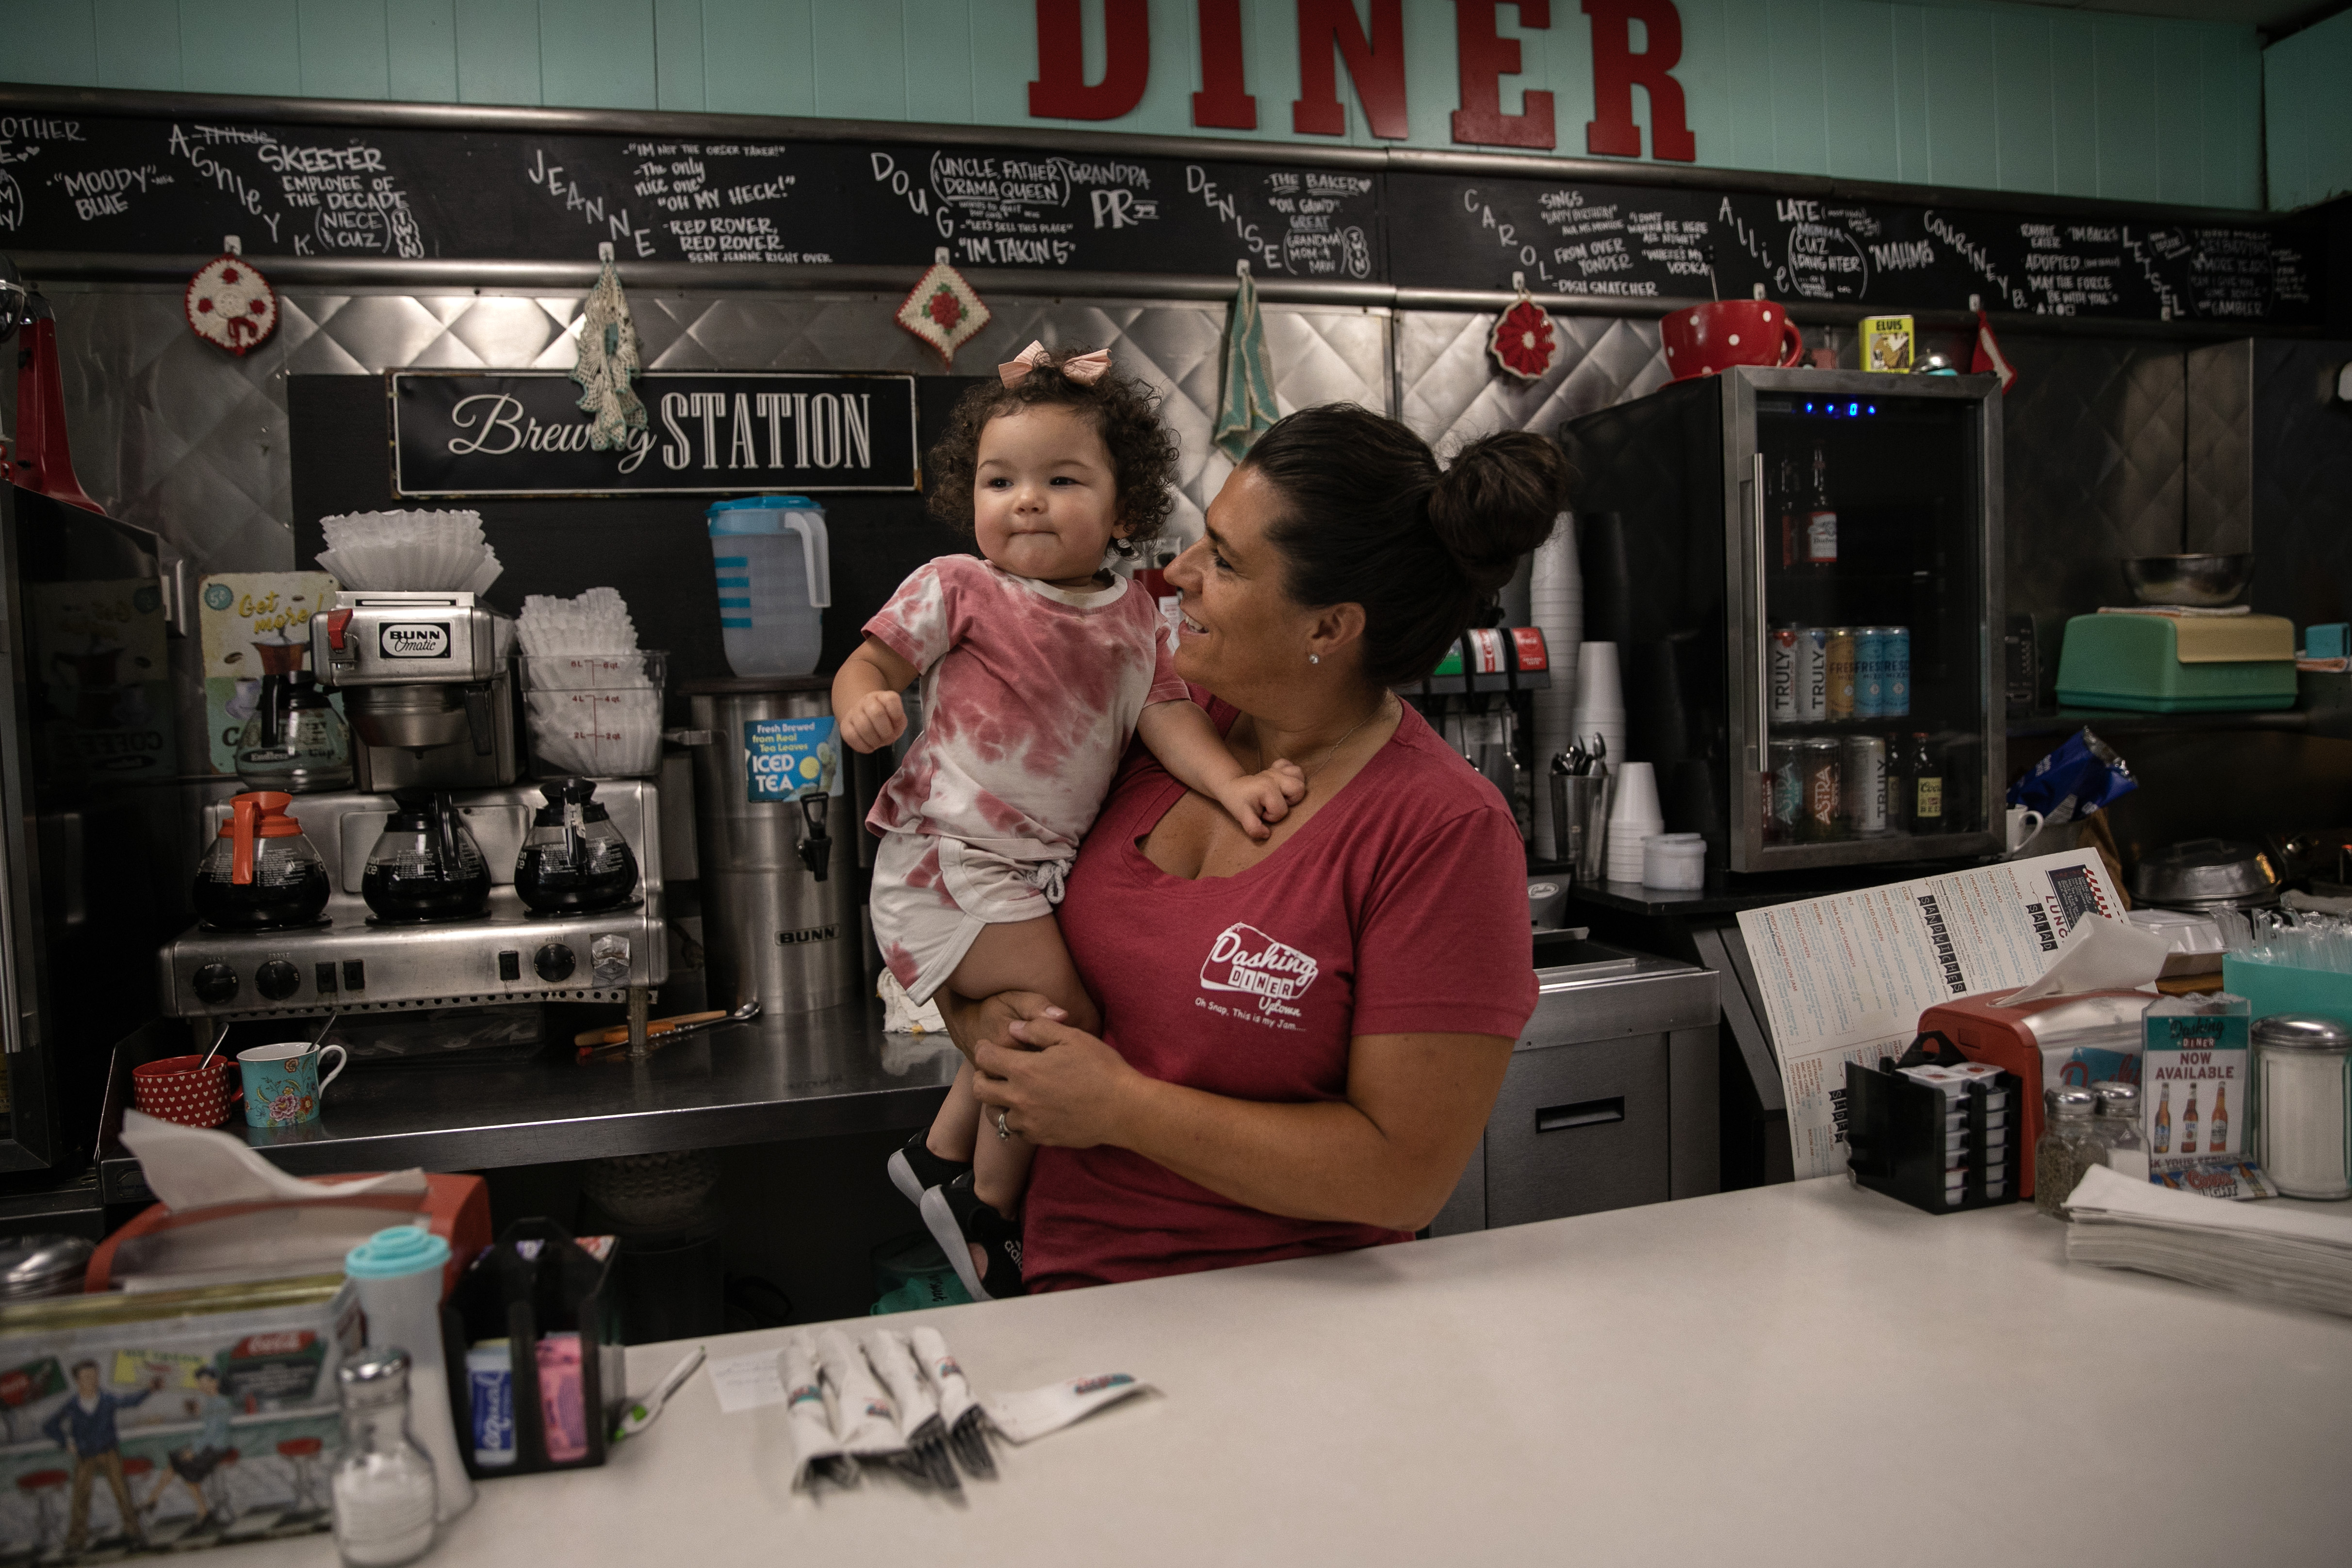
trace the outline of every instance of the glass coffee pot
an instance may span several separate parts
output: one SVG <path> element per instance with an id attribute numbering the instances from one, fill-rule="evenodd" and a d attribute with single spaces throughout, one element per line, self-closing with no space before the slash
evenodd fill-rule
<path id="1" fill-rule="evenodd" d="M 299 821 L 286 815 L 291 796 L 275 791 L 246 793 L 233 797 L 231 813 L 199 864 L 192 889 L 192 904 L 205 925 L 216 930 L 251 931 L 306 926 L 319 920 L 331 891 L 325 865 L 302 831 Z"/>
<path id="2" fill-rule="evenodd" d="M 396 808 L 367 857 L 362 884 L 362 897 L 377 921 L 389 923 L 414 923 L 468 920 L 488 911 L 491 880 L 486 861 L 448 794 L 422 789 L 403 789 L 393 792 Z"/>
<path id="3" fill-rule="evenodd" d="M 266 674 L 255 711 L 243 729 L 235 751 L 235 768 L 240 782 L 254 789 L 301 793 L 349 788 L 353 779 L 349 731 L 310 671 Z"/>
<path id="4" fill-rule="evenodd" d="M 582 777 L 564 777 L 545 782 L 541 790 L 548 804 L 538 809 L 520 853 L 515 877 L 516 892 L 527 908 L 539 914 L 586 913 L 620 907 L 628 901 L 639 878 L 636 859 L 627 841 L 610 822 L 605 806 L 593 799 L 594 783 Z"/>

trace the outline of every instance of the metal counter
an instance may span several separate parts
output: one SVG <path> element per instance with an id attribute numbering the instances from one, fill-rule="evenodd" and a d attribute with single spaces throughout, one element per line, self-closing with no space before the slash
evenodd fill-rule
<path id="1" fill-rule="evenodd" d="M 715 1147 L 919 1126 L 932 1115 L 961 1059 L 943 1037 L 911 1037 L 883 1033 L 879 1007 L 861 1005 L 726 1026 L 679 1040 L 642 1062 L 574 1062 L 569 1047 L 521 1063 L 469 1068 L 461 1060 L 423 1067 L 361 1065 L 343 1074 L 328 1092 L 319 1121 L 275 1132 L 227 1123 L 286 1171 L 303 1175 L 406 1168 L 462 1171 Z M 186 1048 L 174 1038 L 165 1049 L 147 1049 L 137 1034 L 119 1047 L 100 1143 L 100 1184 L 107 1203 L 145 1202 L 153 1197 L 136 1162 L 119 1141 L 130 1061 Z"/>

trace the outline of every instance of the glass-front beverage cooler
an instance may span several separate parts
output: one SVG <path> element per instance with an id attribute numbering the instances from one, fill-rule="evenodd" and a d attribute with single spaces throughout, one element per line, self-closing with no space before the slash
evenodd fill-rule
<path id="1" fill-rule="evenodd" d="M 1995 818 L 2005 785 L 2002 717 L 1995 679 L 2001 611 L 2001 452 L 1996 378 L 1738 367 L 1566 422 L 1559 435 L 1573 468 L 1589 637 L 1619 639 L 1628 759 L 1655 763 L 1667 829 L 1705 834 L 1711 868 L 1748 874 L 1859 864 L 1960 859 L 1999 850 Z"/>

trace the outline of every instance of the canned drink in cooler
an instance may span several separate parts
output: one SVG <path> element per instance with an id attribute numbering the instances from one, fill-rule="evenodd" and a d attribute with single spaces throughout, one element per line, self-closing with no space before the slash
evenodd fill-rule
<path id="1" fill-rule="evenodd" d="M 1856 833 L 1877 834 L 1886 831 L 1887 747 L 1883 738 L 1853 735 L 1843 742 L 1841 782 L 1845 822 Z"/>
<path id="2" fill-rule="evenodd" d="M 1824 717 L 1832 721 L 1854 717 L 1856 691 L 1856 637 L 1853 627 L 1826 628 L 1827 646 L 1825 655 L 1826 686 Z"/>
<path id="3" fill-rule="evenodd" d="M 1876 718 L 1883 714 L 1884 671 L 1883 658 L 1885 627 L 1855 627 L 1855 694 L 1853 716 L 1856 718 Z"/>
<path id="4" fill-rule="evenodd" d="M 1800 631 L 1793 625 L 1773 627 L 1769 636 L 1767 679 L 1769 683 L 1770 718 L 1779 721 L 1795 721 L 1800 718 L 1798 687 L 1798 652 Z"/>
<path id="5" fill-rule="evenodd" d="M 1827 717 L 1828 657 L 1829 628 L 1799 626 L 1796 631 L 1795 661 L 1795 700 L 1797 710 L 1793 717 L 1800 721 L 1818 721 Z"/>
<path id="6" fill-rule="evenodd" d="M 1839 743 L 1835 739 L 1822 738 L 1798 742 L 1797 766 L 1801 792 L 1796 837 L 1811 842 L 1835 837 L 1843 813 Z"/>
<path id="7" fill-rule="evenodd" d="M 1906 717 L 1910 711 L 1910 629 L 1906 626 L 1879 627 L 1882 687 L 1880 717 Z"/>
<path id="8" fill-rule="evenodd" d="M 1785 842 L 1796 837 L 1802 790 L 1798 758 L 1798 742 L 1778 741 L 1771 742 L 1769 749 L 1769 770 L 1765 776 L 1765 837 L 1769 842 Z"/>

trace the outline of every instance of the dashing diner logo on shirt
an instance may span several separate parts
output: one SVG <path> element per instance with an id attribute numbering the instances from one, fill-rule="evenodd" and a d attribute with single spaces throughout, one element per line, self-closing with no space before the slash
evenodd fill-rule
<path id="1" fill-rule="evenodd" d="M 1196 1005 L 1231 1016 L 1268 1023 L 1299 1016 L 1299 1009 L 1292 1005 L 1310 987 L 1319 973 L 1319 964 L 1310 954 L 1282 942 L 1248 923 L 1235 922 L 1216 936 L 1199 976 L 1203 991 L 1247 994 L 1256 997 L 1259 1016 L 1235 1012 L 1204 996 L 1196 998 Z"/>

